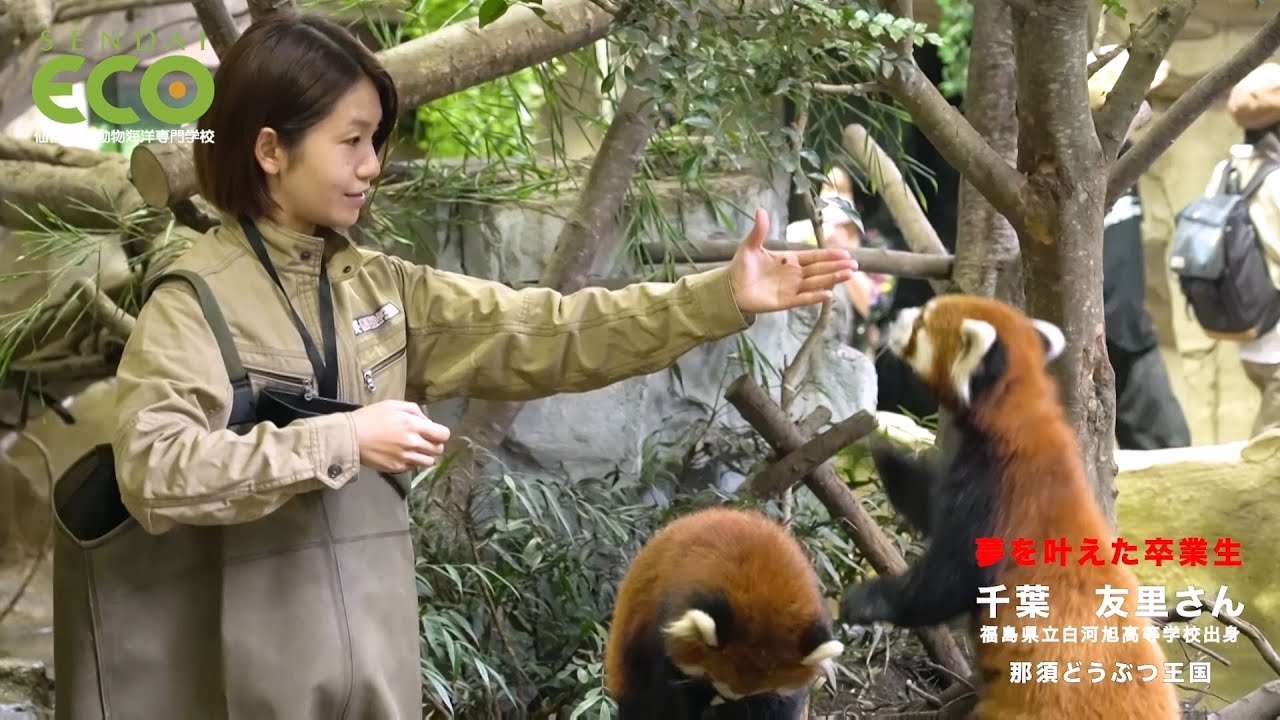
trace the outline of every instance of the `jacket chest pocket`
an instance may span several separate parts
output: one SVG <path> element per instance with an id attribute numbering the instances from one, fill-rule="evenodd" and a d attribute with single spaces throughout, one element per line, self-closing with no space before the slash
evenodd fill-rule
<path id="1" fill-rule="evenodd" d="M 407 377 L 406 372 L 406 348 L 404 337 L 392 337 L 381 343 L 371 343 L 360 348 L 359 354 L 360 370 L 359 384 L 361 392 L 366 399 L 366 403 L 389 399 L 403 399 Z"/>
<path id="2" fill-rule="evenodd" d="M 306 394 L 315 392 L 315 383 L 312 373 L 290 370 L 282 370 L 275 368 L 268 368 L 245 361 L 244 365 L 255 397 L 265 388 L 276 388 L 288 391 Z"/>

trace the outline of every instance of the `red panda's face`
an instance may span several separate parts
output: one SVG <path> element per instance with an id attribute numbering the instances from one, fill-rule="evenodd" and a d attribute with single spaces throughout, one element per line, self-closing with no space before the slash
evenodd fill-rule
<path id="1" fill-rule="evenodd" d="M 843 644 L 832 637 L 830 622 L 816 620 L 805 627 L 747 622 L 748 618 L 738 618 L 729 630 L 719 628 L 715 619 L 708 613 L 697 609 L 690 609 L 665 628 L 671 660 L 685 674 L 710 681 L 723 699 L 730 700 L 759 693 L 774 692 L 788 694 L 809 686 L 822 674 L 832 672 L 832 660 L 843 652 Z"/>
<path id="2" fill-rule="evenodd" d="M 938 394 L 943 401 L 956 408 L 970 405 L 972 384 L 976 374 L 993 370 L 983 365 L 993 347 L 999 342 L 1005 355 L 1000 373 L 1014 372 L 1029 366 L 1040 368 L 1060 355 L 1064 347 L 1064 336 L 1057 327 L 1045 321 L 1029 318 L 1016 309 L 1002 302 L 985 298 L 960 295 L 944 295 L 933 298 L 922 307 L 903 309 L 890 323 L 887 342 L 889 349 L 908 364 L 917 375 Z"/>

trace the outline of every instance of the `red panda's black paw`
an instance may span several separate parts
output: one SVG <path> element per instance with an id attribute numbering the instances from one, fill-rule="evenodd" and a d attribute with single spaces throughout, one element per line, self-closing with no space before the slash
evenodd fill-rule
<path id="1" fill-rule="evenodd" d="M 891 610 L 885 597 L 879 590 L 881 585 L 873 581 L 850 586 L 845 592 L 840 603 L 839 622 L 843 624 L 866 625 L 887 619 Z"/>

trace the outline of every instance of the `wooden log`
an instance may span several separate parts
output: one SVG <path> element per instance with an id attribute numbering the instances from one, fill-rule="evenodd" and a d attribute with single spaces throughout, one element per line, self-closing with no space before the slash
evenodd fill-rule
<path id="1" fill-rule="evenodd" d="M 833 517 L 846 525 L 855 544 L 877 572 L 883 575 L 900 574 L 907 570 L 907 564 L 881 529 L 852 492 L 838 477 L 828 463 L 819 465 L 806 475 L 804 482 Z M 736 379 L 726 390 L 725 397 L 778 453 L 790 453 L 804 446 L 805 440 L 777 405 L 748 374 Z M 959 677 L 970 676 L 968 664 L 947 627 L 937 626 L 915 630 L 929 654 L 936 662 Z"/>
<path id="2" fill-rule="evenodd" d="M 943 256 L 923 255 L 908 252 L 867 249 L 858 249 L 853 251 L 862 269 L 867 272 L 883 273 L 900 277 L 911 277 L 931 279 L 949 278 L 954 257 L 950 255 Z M 606 277 L 590 276 L 586 277 L 586 286 L 599 287 L 614 290 L 649 279 L 636 274 L 627 275 Z M 672 275 L 677 278 L 725 266 L 729 263 L 729 259 L 685 263 L 675 263 L 668 266 Z M 514 282 L 513 286 L 518 288 L 540 285 L 539 280 L 522 280 Z M 665 268 L 661 273 L 666 276 Z"/>
<path id="3" fill-rule="evenodd" d="M 130 178 L 134 186 L 147 204 L 157 208 L 167 207 L 196 193 L 197 187 L 192 149 L 188 143 L 170 142 L 152 142 L 137 145 L 130 155 Z"/>
<path id="4" fill-rule="evenodd" d="M 953 255 L 900 251 L 871 248 L 857 248 L 851 252 L 864 272 L 881 273 L 902 277 L 945 280 L 950 278 L 954 260 Z M 689 250 L 668 248 L 659 243 L 649 243 L 642 247 L 646 257 L 655 264 L 671 262 L 679 266 L 687 264 L 724 263 L 730 261 L 739 244 L 737 241 L 712 240 L 695 243 Z M 815 247 L 801 243 L 767 242 L 766 249 L 781 252 L 811 250 Z"/>
<path id="5" fill-rule="evenodd" d="M 803 445 L 770 465 L 749 481 L 749 492 L 758 497 L 771 497 L 778 496 L 811 473 L 816 468 L 825 463 L 840 450 L 874 431 L 878 426 L 875 416 L 866 410 L 862 410 L 809 440 Z"/>

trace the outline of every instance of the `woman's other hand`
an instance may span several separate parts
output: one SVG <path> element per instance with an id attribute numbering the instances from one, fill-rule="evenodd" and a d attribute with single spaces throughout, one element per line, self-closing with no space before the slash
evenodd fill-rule
<path id="1" fill-rule="evenodd" d="M 416 403 L 388 400 L 367 406 L 353 412 L 361 463 L 384 472 L 397 473 L 416 468 L 431 467 L 442 453 L 450 435 L 448 428 L 430 420 Z"/>

